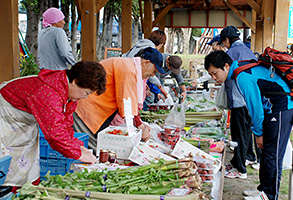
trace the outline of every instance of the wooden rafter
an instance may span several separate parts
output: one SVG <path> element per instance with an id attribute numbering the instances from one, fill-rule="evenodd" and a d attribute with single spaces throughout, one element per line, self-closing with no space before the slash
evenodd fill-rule
<path id="1" fill-rule="evenodd" d="M 254 11 L 256 11 L 257 14 L 261 15 L 261 8 L 259 4 L 253 0 L 245 0 L 251 7 Z"/>
<path id="2" fill-rule="evenodd" d="M 153 20 L 152 25 L 153 27 L 157 25 L 165 16 L 171 9 L 175 6 L 176 2 L 172 3 L 171 3 L 166 6 L 158 15 L 154 21 Z"/>
<path id="3" fill-rule="evenodd" d="M 96 5 L 96 11 L 99 12 L 101 8 L 103 8 L 106 4 L 108 1 L 109 0 L 97 0 Z"/>
<path id="4" fill-rule="evenodd" d="M 238 10 L 238 9 L 231 4 L 228 0 L 224 0 L 224 2 L 237 16 L 250 28 L 253 33 L 255 33 L 255 26 L 248 21 Z"/>

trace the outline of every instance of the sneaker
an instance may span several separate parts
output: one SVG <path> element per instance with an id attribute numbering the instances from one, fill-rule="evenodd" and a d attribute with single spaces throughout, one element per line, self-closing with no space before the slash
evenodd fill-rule
<path id="1" fill-rule="evenodd" d="M 225 170 L 228 171 L 232 169 L 233 169 L 233 165 L 230 163 L 229 163 L 225 165 Z"/>
<path id="2" fill-rule="evenodd" d="M 245 163 L 246 166 L 251 165 L 256 163 L 256 161 L 254 161 L 246 160 Z"/>
<path id="3" fill-rule="evenodd" d="M 256 189 L 251 189 L 253 190 L 245 190 L 243 191 L 243 195 L 248 196 L 254 196 L 260 193 L 260 191 Z"/>
<path id="4" fill-rule="evenodd" d="M 243 198 L 246 200 L 269 200 L 269 199 L 266 194 L 262 191 L 263 192 L 258 192 L 260 193 L 254 196 L 249 196 Z"/>
<path id="5" fill-rule="evenodd" d="M 241 173 L 237 171 L 232 171 L 228 172 L 225 176 L 227 178 L 233 179 L 237 178 L 242 179 L 246 179 L 247 177 L 247 173 Z"/>
<path id="6" fill-rule="evenodd" d="M 259 170 L 260 167 L 260 163 L 254 163 L 254 165 L 253 163 L 251 167 L 254 169 Z"/>

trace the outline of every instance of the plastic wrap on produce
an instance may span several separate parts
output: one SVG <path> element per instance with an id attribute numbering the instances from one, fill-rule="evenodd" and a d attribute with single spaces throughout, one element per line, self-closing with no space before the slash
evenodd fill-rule
<path id="1" fill-rule="evenodd" d="M 193 98 L 187 95 L 186 103 L 188 107 L 187 112 L 189 111 L 196 112 L 202 112 L 213 111 L 217 110 L 217 108 L 213 99 L 209 98 L 205 98 L 201 97 L 197 98 Z"/>

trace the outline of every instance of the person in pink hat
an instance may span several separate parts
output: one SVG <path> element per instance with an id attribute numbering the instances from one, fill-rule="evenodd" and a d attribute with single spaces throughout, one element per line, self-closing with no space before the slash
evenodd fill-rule
<path id="1" fill-rule="evenodd" d="M 42 23 L 44 28 L 39 32 L 38 39 L 38 49 L 39 69 L 46 69 L 59 70 L 68 69 L 68 63 L 72 66 L 76 63 L 75 59 L 72 53 L 72 49 L 68 41 L 68 37 L 63 29 L 65 23 L 64 19 L 65 17 L 61 10 L 56 8 L 52 7 L 48 9 L 43 13 L 43 19 Z"/>

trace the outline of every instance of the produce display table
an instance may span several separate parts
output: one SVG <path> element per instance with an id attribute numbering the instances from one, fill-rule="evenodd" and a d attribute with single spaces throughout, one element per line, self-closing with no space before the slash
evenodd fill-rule
<path id="1" fill-rule="evenodd" d="M 225 165 L 226 151 L 227 147 L 225 144 L 224 150 L 221 156 L 222 165 L 220 171 L 216 174 L 214 184 L 213 182 L 213 187 L 211 192 L 211 196 L 216 200 L 222 200 L 223 196 L 224 183 L 225 169 Z"/>

